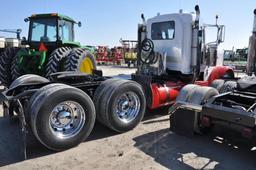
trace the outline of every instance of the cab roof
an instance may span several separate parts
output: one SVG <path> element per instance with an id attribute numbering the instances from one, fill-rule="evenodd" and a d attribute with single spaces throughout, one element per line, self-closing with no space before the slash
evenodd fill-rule
<path id="1" fill-rule="evenodd" d="M 75 23 L 76 21 L 69 17 L 58 13 L 48 13 L 46 14 L 33 14 L 29 17 L 30 19 L 41 18 L 42 18 L 57 17 L 61 19 L 64 19 Z"/>

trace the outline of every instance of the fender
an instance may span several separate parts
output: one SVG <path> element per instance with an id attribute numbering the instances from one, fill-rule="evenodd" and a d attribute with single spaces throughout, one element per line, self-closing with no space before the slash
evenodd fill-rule
<path id="1" fill-rule="evenodd" d="M 232 79 L 233 77 L 234 79 L 234 71 L 231 67 L 225 66 L 215 66 L 212 70 L 207 80 L 209 85 L 210 83 L 211 85 L 212 81 L 214 81 L 216 79 L 220 79 L 225 78 L 227 77 Z"/>

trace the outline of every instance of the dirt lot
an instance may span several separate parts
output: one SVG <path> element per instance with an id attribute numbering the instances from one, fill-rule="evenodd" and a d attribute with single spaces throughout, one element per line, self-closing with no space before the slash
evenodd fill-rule
<path id="1" fill-rule="evenodd" d="M 249 144 L 235 135 L 229 135 L 229 138 L 223 138 L 222 136 L 228 133 L 222 130 L 217 130 L 211 134 L 206 136 L 196 136 L 192 138 L 178 136 L 169 131 L 169 117 L 159 110 L 154 113 L 147 113 L 142 123 L 135 130 L 122 134 L 117 134 L 97 123 L 93 131 L 88 140 L 81 144 L 77 147 L 66 151 L 57 153 L 49 151 L 42 146 L 34 138 L 29 138 L 28 143 L 28 160 L 24 160 L 21 152 L 22 148 L 22 140 L 18 122 L 14 122 L 10 123 L 8 119 L 0 118 L 0 165 L 2 169 L 118 169 L 122 170 L 127 169 L 211 169 L 255 169 L 256 165 L 255 158 L 255 151 L 249 149 Z M 135 69 L 102 67 L 105 75 L 109 75 L 134 72 Z"/>

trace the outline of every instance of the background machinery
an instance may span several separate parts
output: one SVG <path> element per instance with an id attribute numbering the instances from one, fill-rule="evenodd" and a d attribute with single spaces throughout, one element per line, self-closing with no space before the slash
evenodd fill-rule
<path id="1" fill-rule="evenodd" d="M 37 74 L 49 78 L 50 74 L 54 73 L 58 71 L 78 71 L 85 72 L 91 74 L 92 70 L 96 68 L 95 62 L 93 56 L 85 49 L 87 48 L 81 46 L 79 42 L 74 42 L 74 25 L 77 24 L 81 26 L 80 22 L 75 22 L 72 18 L 62 15 L 55 13 L 50 14 L 35 14 L 30 17 L 25 19 L 25 22 L 30 22 L 29 27 L 28 35 L 28 39 L 24 38 L 22 40 L 22 44 L 28 46 L 27 48 L 11 48 L 5 51 L 5 57 L 0 61 L 0 65 L 5 65 L 5 68 L 1 68 L 0 73 L 0 79 L 3 85 L 9 86 L 11 82 L 20 76 L 24 74 Z M 6 77 L 10 77 L 7 80 Z"/>
<path id="2" fill-rule="evenodd" d="M 137 47 L 138 41 L 132 40 L 126 40 L 120 39 L 120 43 L 122 44 L 124 52 L 124 61 L 126 65 L 127 63 L 128 67 L 132 66 L 130 65 L 133 64 L 135 68 L 136 67 L 137 61 Z"/>
<path id="3" fill-rule="evenodd" d="M 16 38 L 10 38 L 0 37 L 0 53 L 1 53 L 6 49 L 4 48 L 16 47 L 20 47 L 21 43 L 20 45 L 20 35 L 22 31 L 21 29 L 0 29 L 0 32 L 9 33 L 11 33 L 16 34 Z"/>
<path id="4" fill-rule="evenodd" d="M 223 65 L 228 66 L 234 68 L 234 70 L 241 71 L 246 71 L 247 60 L 248 52 L 248 48 L 243 48 L 241 49 L 236 49 L 236 51 L 232 50 L 224 50 L 223 59 Z"/>
<path id="5" fill-rule="evenodd" d="M 112 62 L 112 59 L 110 55 L 110 51 L 108 47 L 109 46 L 98 46 L 97 49 L 96 56 L 96 60 L 98 65 L 105 64 L 109 64 L 107 63 Z"/>
<path id="6" fill-rule="evenodd" d="M 124 58 L 124 51 L 123 47 L 113 47 L 115 48 L 111 48 L 111 56 L 113 64 L 114 65 L 121 65 Z"/>
<path id="7" fill-rule="evenodd" d="M 17 114 L 20 118 L 24 136 L 26 136 L 26 129 L 31 129 L 36 138 L 45 146 L 50 149 L 59 151 L 74 147 L 86 139 L 91 132 L 96 118 L 100 122 L 107 127 L 118 132 L 123 132 L 131 130 L 139 124 L 143 117 L 146 109 L 154 109 L 173 104 L 181 88 L 189 83 L 193 83 L 205 86 L 210 85 L 214 79 L 225 77 L 233 77 L 233 70 L 227 67 L 219 66 L 213 69 L 207 80 L 200 80 L 200 73 L 201 59 L 205 57 L 202 52 L 203 41 L 201 41 L 205 35 L 199 25 L 199 17 L 200 11 L 198 6 L 195 7 L 196 13 L 177 13 L 165 15 L 159 15 L 146 21 L 142 14 L 143 24 L 138 25 L 138 39 L 137 72 L 133 74 L 127 79 L 114 78 L 102 76 L 102 72 L 98 70 L 93 70 L 91 75 L 78 72 L 61 72 L 50 74 L 50 81 L 43 77 L 28 74 L 20 77 L 13 82 L 8 89 L 1 93 L 0 99 L 3 103 L 5 116 L 12 116 Z M 40 45 L 40 51 L 44 49 L 44 45 Z"/>

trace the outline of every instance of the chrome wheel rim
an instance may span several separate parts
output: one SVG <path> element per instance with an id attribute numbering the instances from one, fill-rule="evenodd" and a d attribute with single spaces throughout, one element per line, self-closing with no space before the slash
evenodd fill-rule
<path id="1" fill-rule="evenodd" d="M 54 108 L 51 112 L 49 119 L 49 122 L 50 128 L 52 132 L 57 138 L 61 138 L 61 139 L 74 137 L 76 135 L 81 131 L 85 124 L 86 117 L 85 112 L 83 108 L 79 103 L 72 101 L 66 101 L 61 103 L 60 103 L 56 106 Z"/>
<path id="2" fill-rule="evenodd" d="M 116 108 L 116 112 L 118 119 L 125 123 L 129 123 L 134 120 L 137 116 L 140 110 L 140 100 L 138 96 L 138 95 L 133 92 L 127 92 L 123 94 L 117 99 Z"/>

